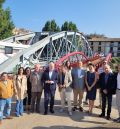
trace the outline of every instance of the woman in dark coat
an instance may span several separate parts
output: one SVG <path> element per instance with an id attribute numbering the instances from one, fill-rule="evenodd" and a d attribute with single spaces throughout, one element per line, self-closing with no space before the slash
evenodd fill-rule
<path id="1" fill-rule="evenodd" d="M 30 80 L 31 70 L 28 66 L 25 70 L 25 74 L 27 78 L 27 97 L 25 98 L 23 102 L 24 102 L 24 105 L 25 109 L 30 111 L 31 105 L 31 84 Z"/>

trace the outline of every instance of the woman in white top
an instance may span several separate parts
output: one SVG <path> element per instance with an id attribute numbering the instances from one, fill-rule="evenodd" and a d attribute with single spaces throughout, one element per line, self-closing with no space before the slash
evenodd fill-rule
<path id="1" fill-rule="evenodd" d="M 66 67 L 68 72 L 71 72 L 72 68 L 70 64 L 70 61 L 66 61 L 65 63 L 65 67 Z"/>
<path id="2" fill-rule="evenodd" d="M 67 69 L 63 66 L 61 66 L 60 69 L 58 76 L 58 85 L 61 99 L 61 103 L 62 107 L 60 111 L 61 112 L 63 112 L 65 108 L 65 96 L 68 104 L 68 112 L 71 117 L 72 113 L 71 100 L 71 94 L 72 90 L 70 86 L 72 82 L 72 78 L 71 73 L 67 71 Z"/>

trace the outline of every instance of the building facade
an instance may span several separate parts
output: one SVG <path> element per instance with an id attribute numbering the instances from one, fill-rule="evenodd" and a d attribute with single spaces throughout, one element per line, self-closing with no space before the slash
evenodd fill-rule
<path id="1" fill-rule="evenodd" d="M 17 35 L 24 34 L 32 32 L 32 31 L 24 29 L 25 28 L 17 28 L 15 27 L 12 32 L 14 34 L 12 35 Z"/>
<path id="2" fill-rule="evenodd" d="M 107 53 L 112 53 L 112 56 L 115 57 L 120 57 L 120 38 L 93 38 L 88 40 L 92 50 L 93 50 L 93 54 L 94 53 L 104 54 L 106 56 L 109 54 Z"/>

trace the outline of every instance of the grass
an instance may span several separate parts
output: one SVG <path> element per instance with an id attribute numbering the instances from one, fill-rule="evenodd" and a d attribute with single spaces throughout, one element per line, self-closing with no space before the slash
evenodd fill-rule
<path id="1" fill-rule="evenodd" d="M 112 59 L 110 63 L 110 65 L 114 72 L 116 66 L 120 65 L 120 57 L 112 57 Z"/>

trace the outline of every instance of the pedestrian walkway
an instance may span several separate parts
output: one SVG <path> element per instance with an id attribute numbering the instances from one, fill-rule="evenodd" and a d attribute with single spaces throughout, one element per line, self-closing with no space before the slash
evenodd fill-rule
<path id="1" fill-rule="evenodd" d="M 50 114 L 46 115 L 43 115 L 44 111 L 43 106 L 43 98 L 42 100 L 41 107 L 41 112 L 40 114 L 34 113 L 35 114 L 30 114 L 24 113 L 24 116 L 17 118 L 18 117 L 14 117 L 14 119 L 10 120 L 4 120 L 0 129 L 120 129 L 120 124 L 117 124 L 102 118 L 99 118 L 98 116 L 101 112 L 101 110 L 96 108 L 94 108 L 94 114 L 91 116 L 90 116 L 85 112 L 81 112 L 77 111 L 73 112 L 73 116 L 69 116 L 67 113 L 67 109 L 65 112 L 61 113 L 59 112 L 60 106 L 60 102 L 58 90 L 56 94 L 55 109 L 55 114 L 48 113 Z M 118 115 L 117 116 L 117 111 L 115 107 L 115 98 L 114 96 L 113 103 L 113 107 L 111 116 L 112 118 L 116 118 Z M 84 110 L 86 110 L 89 108 L 86 106 L 84 106 Z M 95 103 L 95 105 L 98 105 L 98 98 Z"/>

